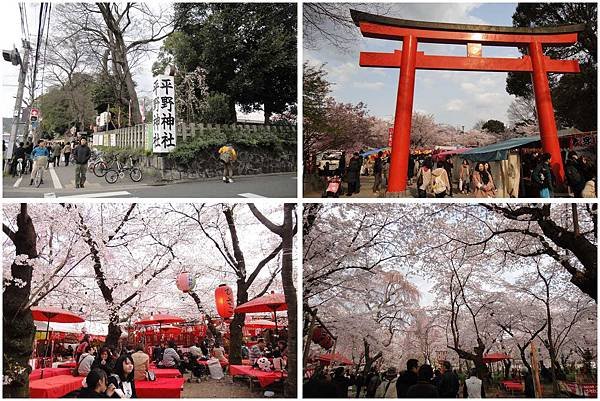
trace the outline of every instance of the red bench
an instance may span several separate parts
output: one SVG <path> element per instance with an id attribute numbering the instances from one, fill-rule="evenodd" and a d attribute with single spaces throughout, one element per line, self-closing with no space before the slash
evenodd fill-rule
<path id="1" fill-rule="evenodd" d="M 31 372 L 29 376 L 30 381 L 42 379 L 42 370 L 43 372 L 43 378 L 48 378 L 56 376 L 65 375 L 72 375 L 72 368 L 46 368 L 44 369 L 37 369 Z"/>
<path id="2" fill-rule="evenodd" d="M 229 373 L 232 377 L 237 376 L 244 376 L 250 378 L 251 390 L 252 388 L 252 382 L 254 378 L 258 382 L 261 388 L 264 388 L 278 381 L 281 381 L 287 377 L 287 372 L 275 371 L 266 372 L 259 369 L 256 369 L 251 366 L 241 365 L 229 365 Z"/>

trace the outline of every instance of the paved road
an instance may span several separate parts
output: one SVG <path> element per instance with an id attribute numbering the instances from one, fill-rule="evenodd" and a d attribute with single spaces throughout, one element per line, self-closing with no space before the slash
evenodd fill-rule
<path id="1" fill-rule="evenodd" d="M 193 181 L 166 183 L 157 182 L 154 177 L 145 178 L 139 183 L 132 182 L 128 176 L 114 184 L 109 184 L 102 178 L 96 177 L 89 171 L 87 175 L 87 181 L 84 189 L 75 189 L 74 180 L 74 167 L 66 167 L 62 166 L 57 168 L 51 167 L 44 173 L 44 182 L 39 188 L 29 187 L 29 176 L 18 179 L 4 176 L 3 185 L 3 198 L 128 198 L 132 197 L 149 198 L 258 198 L 262 197 L 273 198 L 296 198 L 297 179 L 295 173 L 272 174 L 235 177 L 235 183 L 226 184 L 219 180 Z"/>

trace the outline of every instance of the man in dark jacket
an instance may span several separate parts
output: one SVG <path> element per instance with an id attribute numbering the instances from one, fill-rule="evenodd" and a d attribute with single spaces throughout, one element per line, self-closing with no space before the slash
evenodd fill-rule
<path id="1" fill-rule="evenodd" d="M 442 374 L 438 390 L 440 398 L 456 398 L 458 394 L 460 385 L 459 380 L 456 374 L 452 371 L 452 367 L 449 361 L 443 361 L 441 372 Z"/>
<path id="2" fill-rule="evenodd" d="M 420 367 L 418 373 L 418 379 L 417 383 L 411 386 L 408 390 L 406 394 L 406 398 L 439 398 L 440 396 L 437 389 L 431 382 L 433 375 L 433 370 L 431 366 L 425 364 Z"/>
<path id="3" fill-rule="evenodd" d="M 579 160 L 576 152 L 570 152 L 565 168 L 566 177 L 569 185 L 575 197 L 581 197 L 581 192 L 585 186 L 586 182 L 584 178 Z"/>
<path id="4" fill-rule="evenodd" d="M 352 196 L 353 193 L 359 193 L 359 186 L 361 163 L 361 159 L 358 154 L 359 153 L 355 153 L 350 160 L 347 170 L 347 174 L 348 190 L 346 196 Z"/>
<path id="5" fill-rule="evenodd" d="M 407 390 L 413 385 L 417 383 L 418 379 L 418 374 L 417 376 L 418 368 L 418 361 L 415 359 L 409 359 L 407 362 L 407 370 L 401 373 L 396 383 L 397 397 L 400 398 L 406 398 Z"/>
<path id="6" fill-rule="evenodd" d="M 339 367 L 335 369 L 334 374 L 332 378 L 332 383 L 335 387 L 335 398 L 348 398 L 348 388 L 354 384 L 352 380 L 345 376 L 345 371 L 343 367 Z"/>
<path id="7" fill-rule="evenodd" d="M 91 149 L 88 147 L 86 138 L 81 138 L 80 143 L 73 151 L 73 157 L 75 161 L 76 166 L 75 173 L 75 184 L 76 188 L 84 188 L 84 184 L 86 180 L 87 165 L 89 160 L 91 156 Z"/>
<path id="8" fill-rule="evenodd" d="M 18 163 L 18 159 L 22 159 L 21 161 L 23 170 L 25 167 L 25 162 L 27 157 L 26 155 L 26 151 L 23 142 L 20 142 L 18 147 L 15 149 L 11 166 L 11 171 L 13 178 L 16 174 L 16 167 Z M 24 171 L 20 172 L 24 174 Z"/>
<path id="9" fill-rule="evenodd" d="M 383 152 L 379 151 L 376 158 L 374 162 L 374 177 L 375 179 L 373 189 L 373 193 L 377 193 L 379 192 L 382 181 L 383 165 Z"/>

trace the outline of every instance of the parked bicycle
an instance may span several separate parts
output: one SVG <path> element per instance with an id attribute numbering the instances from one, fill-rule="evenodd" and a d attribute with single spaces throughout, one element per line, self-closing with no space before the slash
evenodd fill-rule
<path id="1" fill-rule="evenodd" d="M 115 162 L 117 168 L 111 168 L 107 170 L 105 176 L 104 176 L 106 181 L 111 184 L 115 183 L 119 178 L 124 178 L 125 173 L 129 173 L 129 175 L 132 181 L 137 182 L 141 181 L 143 177 L 142 170 L 134 165 L 133 159 L 130 155 L 128 164 L 124 164 L 117 160 Z"/>
<path id="2" fill-rule="evenodd" d="M 94 174 L 98 177 L 104 177 L 108 170 L 112 168 L 115 162 L 115 158 L 113 157 L 110 158 L 108 157 L 105 159 L 103 154 L 100 154 L 95 162 L 91 164 L 91 168 Z"/>

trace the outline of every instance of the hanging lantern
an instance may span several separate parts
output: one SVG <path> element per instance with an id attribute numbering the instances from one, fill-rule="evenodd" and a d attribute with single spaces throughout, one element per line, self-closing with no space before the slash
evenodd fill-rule
<path id="1" fill-rule="evenodd" d="M 190 291 L 194 288 L 195 284 L 195 277 L 189 273 L 187 272 L 183 272 L 178 275 L 176 281 L 177 288 L 183 292 L 186 293 Z"/>
<path id="2" fill-rule="evenodd" d="M 234 301 L 233 292 L 231 288 L 225 284 L 220 284 L 215 290 L 215 300 L 217 311 L 220 316 L 225 319 L 231 318 L 234 314 L 235 305 Z"/>
<path id="3" fill-rule="evenodd" d="M 322 347 L 326 350 L 329 350 L 333 345 L 333 341 L 332 337 L 327 334 L 325 334 L 325 336 L 319 344 Z"/>
<path id="4" fill-rule="evenodd" d="M 312 340 L 313 342 L 318 344 L 322 341 L 323 337 L 327 335 L 326 331 L 321 327 L 320 326 L 316 326 L 313 331 Z"/>

